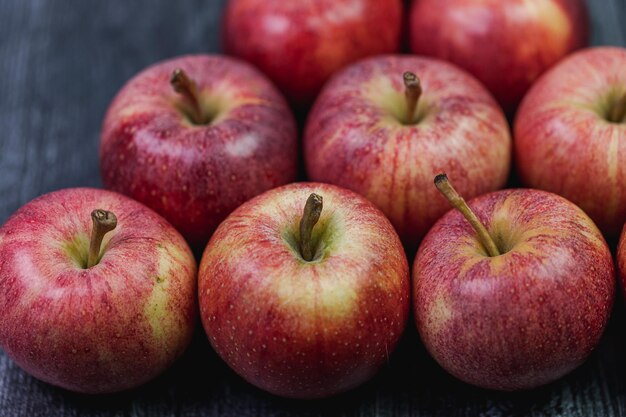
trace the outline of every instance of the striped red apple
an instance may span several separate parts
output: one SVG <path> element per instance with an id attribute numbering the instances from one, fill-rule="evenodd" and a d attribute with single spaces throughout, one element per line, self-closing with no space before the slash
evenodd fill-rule
<path id="1" fill-rule="evenodd" d="M 450 211 L 436 223 L 422 242 L 413 266 L 413 298 L 415 319 L 423 342 L 430 353 L 443 368 L 461 380 L 481 387 L 500 390 L 529 389 L 551 382 L 573 370 L 583 362 L 597 345 L 606 326 L 613 304 L 615 283 L 614 268 L 610 251 L 600 232 L 589 217 L 574 204 L 555 194 L 531 189 L 503 190 L 480 196 L 466 203 L 451 185 L 444 174 L 436 178 L 437 186 L 458 210 Z"/>
<path id="2" fill-rule="evenodd" d="M 626 65 L 626 49 L 615 47 L 598 47 L 581 51 L 565 59 L 542 77 L 533 87 L 523 101 L 515 120 L 515 145 L 516 165 L 522 182 L 528 186 L 553 192 L 563 196 L 581 207 L 594 221 L 608 238 L 616 240 L 626 220 L 626 158 Z"/>
<path id="3" fill-rule="evenodd" d="M 388 217 L 411 253 L 433 223 L 448 210 L 447 202 L 432 188 L 432 179 L 438 172 L 446 171 L 458 178 L 458 190 L 471 197 L 501 188 L 505 184 L 509 172 L 512 144 L 507 122 L 500 108 L 482 85 L 467 73 L 446 62 L 421 57 L 392 55 L 366 59 L 343 70 L 328 83 L 317 100 L 308 118 L 304 136 L 304 151 L 307 172 L 311 180 L 332 183 L 356 191 L 374 202 Z"/>
<path id="4" fill-rule="evenodd" d="M 0 229 L 0 347 L 26 372 L 46 382 L 74 391 L 86 393 L 108 393 L 133 388 L 150 380 L 165 370 L 182 354 L 192 337 L 197 317 L 196 263 L 188 246 L 178 232 L 160 216 L 146 207 L 122 195 L 102 190 L 77 188 L 57 191 L 35 199 L 18 210 Z"/>
<path id="5" fill-rule="evenodd" d="M 179 57 L 158 63 L 141 72 L 127 83 L 112 102 L 105 118 L 101 137 L 100 158 L 102 177 L 105 187 L 127 195 L 145 204 L 165 217 L 178 229 L 196 251 L 201 251 L 217 226 L 231 211 L 250 198 L 267 190 L 295 180 L 297 165 L 297 133 L 292 113 L 274 86 L 252 66 L 231 58 L 209 55 Z"/>
<path id="6" fill-rule="evenodd" d="M 217 352 L 235 371 L 252 384 L 277 395 L 299 398 L 320 398 L 346 391 L 368 380 L 387 362 L 405 327 L 409 306 L 409 286 L 408 263 L 398 236 L 387 219 L 372 203 L 350 191 L 326 184 L 297 183 L 269 191 L 247 202 L 232 213 L 217 229 L 203 255 L 199 272 L 199 296 L 202 321 L 210 342 Z"/>

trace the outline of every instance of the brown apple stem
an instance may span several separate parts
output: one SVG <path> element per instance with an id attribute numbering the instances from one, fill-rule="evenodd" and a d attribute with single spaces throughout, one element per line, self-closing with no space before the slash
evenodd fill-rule
<path id="1" fill-rule="evenodd" d="M 418 101 L 422 93 L 421 83 L 418 77 L 413 73 L 408 71 L 404 72 L 403 76 L 405 88 L 405 95 L 407 107 L 407 112 L 405 116 L 405 120 L 408 125 L 414 123 L 415 111 L 417 107 Z"/>
<path id="2" fill-rule="evenodd" d="M 117 224 L 117 219 L 114 213 L 101 209 L 97 209 L 92 211 L 91 215 L 93 224 L 91 235 L 90 245 L 87 264 L 87 268 L 91 268 L 98 263 L 100 254 L 102 241 L 106 233 L 116 228 Z"/>
<path id="3" fill-rule="evenodd" d="M 439 191 L 443 194 L 453 207 L 460 211 L 478 234 L 479 240 L 490 256 L 493 257 L 500 255 L 499 250 L 491 237 L 485 227 L 458 192 L 454 188 L 448 179 L 446 174 L 440 174 L 435 177 L 434 182 Z"/>
<path id="4" fill-rule="evenodd" d="M 307 261 L 311 261 L 313 259 L 314 253 L 313 243 L 311 238 L 313 229 L 320 217 L 323 206 L 323 199 L 319 194 L 311 193 L 306 202 L 300 224 L 300 250 L 302 258 Z"/>
<path id="5" fill-rule="evenodd" d="M 619 123 L 623 122 L 626 115 L 626 91 L 621 96 L 613 105 L 609 113 L 609 121 L 615 123 Z"/>
<path id="6" fill-rule="evenodd" d="M 194 82 L 182 69 L 178 68 L 173 71 L 170 81 L 171 85 L 175 91 L 183 96 L 192 106 L 192 113 L 189 115 L 193 123 L 198 124 L 205 124 L 205 119 L 199 102 L 197 86 Z"/>

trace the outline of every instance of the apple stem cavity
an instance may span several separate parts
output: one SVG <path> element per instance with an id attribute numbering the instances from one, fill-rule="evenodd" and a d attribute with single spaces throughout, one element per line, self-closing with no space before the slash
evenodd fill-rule
<path id="1" fill-rule="evenodd" d="M 453 207 L 460 211 L 476 232 L 481 243 L 486 250 L 490 257 L 500 256 L 500 252 L 497 246 L 482 223 L 471 209 L 463 198 L 454 188 L 448 179 L 446 174 L 440 174 L 435 177 L 434 181 L 438 190 L 443 194 Z"/>
<path id="2" fill-rule="evenodd" d="M 198 90 L 196 84 L 182 69 L 178 68 L 173 71 L 170 81 L 170 83 L 173 89 L 187 100 L 191 105 L 191 111 L 188 116 L 194 124 L 201 125 L 209 123 L 203 112 L 198 97 Z"/>
<path id="3" fill-rule="evenodd" d="M 610 122 L 617 123 L 623 123 L 626 116 L 626 90 L 614 103 L 609 112 L 608 119 Z"/>
<path id="4" fill-rule="evenodd" d="M 117 219 L 114 213 L 106 210 L 96 209 L 91 214 L 93 225 L 88 256 L 87 268 L 90 268 L 94 266 L 99 262 L 102 240 L 106 234 L 116 228 L 117 224 Z"/>
<path id="5" fill-rule="evenodd" d="M 303 259 L 308 262 L 312 261 L 315 253 L 312 240 L 312 231 L 320 217 L 323 206 L 323 199 L 319 194 L 311 193 L 306 202 L 300 224 L 300 253 Z"/>
<path id="6" fill-rule="evenodd" d="M 405 117 L 405 124 L 413 124 L 415 116 L 415 111 L 417 107 L 418 101 L 422 93 L 421 83 L 418 77 L 412 72 L 407 71 L 403 73 L 403 77 L 405 88 L 405 95 L 407 107 L 407 111 Z"/>

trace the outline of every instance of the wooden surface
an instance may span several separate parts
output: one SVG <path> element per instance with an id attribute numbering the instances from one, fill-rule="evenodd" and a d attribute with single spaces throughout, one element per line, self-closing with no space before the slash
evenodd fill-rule
<path id="1" fill-rule="evenodd" d="M 219 19 L 224 0 L 165 1 L 145 0 L 122 1 L 84 0 L 78 1 L 0 0 L 0 222 L 4 222 L 18 207 L 40 194 L 65 187 L 100 186 L 97 151 L 100 127 L 104 113 L 112 97 L 127 79 L 146 66 L 159 60 L 185 53 L 219 51 Z M 316 402 L 289 401 L 270 396 L 250 386 L 229 370 L 213 353 L 200 329 L 190 349 L 174 368 L 153 382 L 133 392 L 103 397 L 81 396 L 41 383 L 23 372 L 0 351 L 0 416 L 239 416 L 506 416 L 510 415 L 555 416 L 626 416 L 626 315 L 621 301 L 616 307 L 610 326 L 599 348 L 583 366 L 562 380 L 535 391 L 512 394 L 497 393 L 476 389 L 456 381 L 439 368 L 424 352 L 412 324 L 408 329 L 405 339 L 387 367 L 372 381 L 361 388 L 334 399 Z M 626 45 L 626 0 L 589 0 L 594 30 L 592 44 Z"/>

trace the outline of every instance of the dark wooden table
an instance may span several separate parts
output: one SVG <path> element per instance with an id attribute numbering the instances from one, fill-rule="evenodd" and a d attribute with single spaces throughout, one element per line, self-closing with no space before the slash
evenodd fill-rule
<path id="1" fill-rule="evenodd" d="M 40 194 L 65 187 L 100 186 L 97 152 L 101 122 L 110 100 L 127 79 L 149 64 L 176 55 L 219 50 L 219 20 L 224 0 L 142 0 L 124 1 L 0 0 L 0 224 L 20 206 Z M 600 416 L 626 415 L 626 314 L 620 300 L 601 345 L 588 361 L 572 374 L 546 387 L 529 392 L 509 394 L 480 390 L 456 381 L 437 366 L 426 354 L 412 325 L 390 363 L 373 381 L 354 391 L 330 400 L 307 402 L 285 400 L 266 394 L 244 382 L 216 357 L 199 328 L 190 350 L 170 371 L 142 388 L 123 394 L 96 397 L 73 394 L 37 381 L 21 370 L 0 351 L 0 417 L 75 416 L 375 416 Z M 589 0 L 593 26 L 592 44 L 626 45 L 626 0 Z"/>

